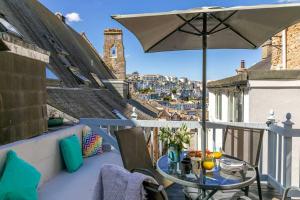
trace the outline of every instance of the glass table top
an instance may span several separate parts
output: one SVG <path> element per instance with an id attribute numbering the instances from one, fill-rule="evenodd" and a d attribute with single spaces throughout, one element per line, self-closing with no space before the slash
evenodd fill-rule
<path id="1" fill-rule="evenodd" d="M 182 166 L 181 162 L 177 163 L 173 163 L 168 161 L 167 155 L 160 158 L 157 162 L 157 169 L 159 173 L 167 179 L 184 186 L 204 189 L 211 190 L 226 190 L 242 188 L 246 187 L 252 184 L 256 180 L 256 175 L 255 168 L 246 163 L 233 158 L 231 158 L 225 155 L 221 158 L 223 163 L 225 162 L 235 163 L 242 162 L 243 166 L 242 170 L 237 170 L 233 168 L 228 168 L 220 167 L 217 159 L 217 166 L 211 170 L 207 171 L 200 170 L 198 174 L 193 173 L 193 169 L 189 174 L 185 174 L 183 169 L 181 170 Z M 180 161 L 184 157 L 186 153 L 182 153 Z"/>

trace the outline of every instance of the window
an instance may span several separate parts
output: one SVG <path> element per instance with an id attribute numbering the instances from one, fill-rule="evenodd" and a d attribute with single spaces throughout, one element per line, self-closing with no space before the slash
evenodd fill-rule
<path id="1" fill-rule="evenodd" d="M 59 79 L 47 66 L 46 69 L 46 78 L 49 79 L 53 79 L 58 80 Z"/>
<path id="2" fill-rule="evenodd" d="M 86 78 L 86 77 L 81 74 L 79 69 L 75 67 L 68 67 L 68 68 L 77 79 L 78 80 L 82 83 L 84 83 L 89 84 L 90 82 L 90 80 Z"/>
<path id="3" fill-rule="evenodd" d="M 233 94 L 229 94 L 228 107 L 228 121 L 231 122 L 235 121 L 234 112 L 234 96 Z"/>
<path id="4" fill-rule="evenodd" d="M 240 92 L 235 94 L 235 122 L 243 122 L 244 120 L 244 95 L 242 91 Z"/>
<path id="5" fill-rule="evenodd" d="M 22 34 L 12 25 L 5 19 L 4 20 L 3 15 L 0 15 L 0 32 L 8 32 L 13 34 L 21 38 L 23 38 Z"/>
<path id="6" fill-rule="evenodd" d="M 215 115 L 216 119 L 222 120 L 222 95 L 221 93 L 217 93 L 215 96 L 215 104 L 216 102 L 215 109 Z"/>
<path id="7" fill-rule="evenodd" d="M 228 108 L 228 121 L 231 122 L 243 122 L 244 120 L 244 95 L 242 91 L 238 92 L 236 92 L 229 95 Z"/>
<path id="8" fill-rule="evenodd" d="M 117 57 L 117 49 L 116 45 L 113 45 L 111 49 L 110 50 L 110 57 L 115 58 Z"/>
<path id="9" fill-rule="evenodd" d="M 92 73 L 91 74 L 92 76 L 97 83 L 99 87 L 102 87 L 100 88 L 104 87 L 104 85 L 100 79 L 97 75 L 98 74 Z"/>

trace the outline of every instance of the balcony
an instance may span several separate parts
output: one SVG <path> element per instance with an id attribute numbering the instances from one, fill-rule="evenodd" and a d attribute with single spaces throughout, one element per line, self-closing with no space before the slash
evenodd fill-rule
<path id="1" fill-rule="evenodd" d="M 268 123 L 246 123 L 238 122 L 234 123 L 216 122 L 207 122 L 208 133 L 207 134 L 207 147 L 212 150 L 213 148 L 222 146 L 224 133 L 229 126 L 232 129 L 246 129 L 250 130 L 257 129 L 264 131 L 259 162 L 259 171 L 261 176 L 263 199 L 281 198 L 284 189 L 290 186 L 294 186 L 299 187 L 300 177 L 299 165 L 300 161 L 300 149 L 299 145 L 300 129 L 293 129 L 290 115 L 286 115 L 288 116 L 282 124 L 269 120 Z M 185 123 L 189 129 L 194 130 L 194 141 L 188 149 L 196 149 L 201 150 L 201 122 L 195 121 L 171 121 L 149 120 L 132 120 L 110 119 L 88 118 L 81 118 L 80 123 L 88 126 L 94 131 L 98 133 L 103 137 L 105 142 L 111 144 L 117 151 L 119 147 L 114 135 L 114 131 L 126 128 L 135 127 L 142 127 L 145 135 L 148 140 L 147 144 L 149 149 L 150 155 L 154 165 L 159 157 L 163 155 L 163 146 L 158 137 L 159 128 L 168 127 L 176 129 Z M 168 191 L 170 199 L 182 199 L 180 186 L 175 186 Z M 250 197 L 258 200 L 256 183 L 250 189 Z M 215 195 L 216 199 L 230 197 L 231 194 L 226 192 L 219 192 Z M 245 145 L 250 141 L 245 140 Z"/>

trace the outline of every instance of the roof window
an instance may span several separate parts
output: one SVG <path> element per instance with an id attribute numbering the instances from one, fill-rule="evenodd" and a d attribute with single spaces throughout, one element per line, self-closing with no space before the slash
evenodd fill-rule
<path id="1" fill-rule="evenodd" d="M 11 24 L 6 20 L 4 15 L 0 13 L 0 32 L 7 32 L 13 34 L 18 37 L 23 38 L 22 34 Z"/>
<path id="2" fill-rule="evenodd" d="M 92 76 L 95 81 L 97 82 L 98 86 L 102 88 L 103 86 L 104 88 L 104 85 L 100 79 L 97 75 L 98 74 L 92 73 L 91 74 Z"/>
<path id="3" fill-rule="evenodd" d="M 68 67 L 68 68 L 77 79 L 78 80 L 82 83 L 87 84 L 91 83 L 90 82 L 90 80 L 86 78 L 86 77 L 81 74 L 79 69 L 75 67 Z"/>

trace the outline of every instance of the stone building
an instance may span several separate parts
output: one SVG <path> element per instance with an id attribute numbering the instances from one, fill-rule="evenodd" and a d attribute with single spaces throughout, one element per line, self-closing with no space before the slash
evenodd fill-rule
<path id="1" fill-rule="evenodd" d="M 122 30 L 118 29 L 108 29 L 104 30 L 104 47 L 103 58 L 104 62 L 108 65 L 118 80 L 119 79 L 124 80 L 126 77 L 126 67 L 124 51 L 123 40 L 123 35 Z"/>
<path id="2" fill-rule="evenodd" d="M 300 69 L 300 59 L 299 55 L 300 51 L 300 23 L 294 25 L 289 27 L 283 31 L 274 36 L 267 44 L 269 48 L 268 52 L 272 54 L 272 65 L 271 69 L 274 70 L 283 70 Z"/>

